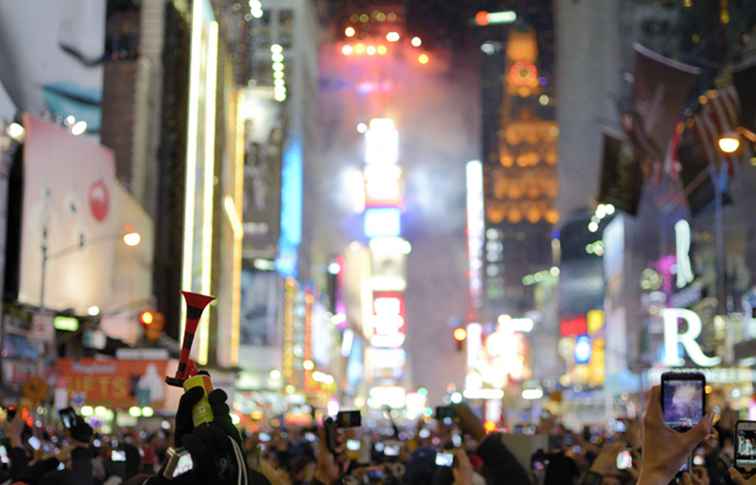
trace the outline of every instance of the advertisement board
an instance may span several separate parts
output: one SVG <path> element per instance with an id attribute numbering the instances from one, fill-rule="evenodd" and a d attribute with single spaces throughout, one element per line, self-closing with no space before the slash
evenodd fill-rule
<path id="1" fill-rule="evenodd" d="M 82 315 L 91 306 L 107 307 L 111 299 L 113 267 L 112 262 L 116 244 L 122 244 L 116 215 L 119 211 L 118 200 L 115 196 L 115 170 L 112 152 L 89 139 L 72 135 L 69 130 L 30 115 L 25 115 L 26 139 L 24 146 L 24 188 L 21 239 L 19 302 L 59 309 L 70 308 Z M 43 282 L 43 263 L 42 248 L 47 245 L 47 258 L 44 302 L 42 302 Z"/>
<path id="2" fill-rule="evenodd" d="M 101 405 L 112 408 L 124 409 L 133 406 L 150 406 L 161 409 L 166 398 L 166 385 L 164 381 L 168 365 L 168 360 L 151 360 L 83 359 L 76 361 L 69 359 L 59 359 L 56 364 L 57 387 L 67 389 L 70 395 L 79 394 L 84 395 L 84 402 L 88 405 Z"/>
<path id="3" fill-rule="evenodd" d="M 240 364 L 244 369 L 267 365 L 271 362 L 280 362 L 280 349 L 281 333 L 279 329 L 281 320 L 282 282 L 279 276 L 273 272 L 261 272 L 243 269 L 241 279 L 241 309 L 240 332 Z"/>

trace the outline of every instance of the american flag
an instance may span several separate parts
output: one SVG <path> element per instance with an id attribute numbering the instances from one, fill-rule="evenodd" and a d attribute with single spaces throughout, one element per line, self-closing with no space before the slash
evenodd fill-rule
<path id="1" fill-rule="evenodd" d="M 739 124 L 740 102 L 735 86 L 730 86 L 717 90 L 710 90 L 699 98 L 700 109 L 693 119 L 693 126 L 699 139 L 703 146 L 708 160 L 718 168 L 727 163 L 728 174 L 733 176 L 736 157 L 724 155 L 718 148 L 718 141 L 721 136 L 727 133 L 734 133 Z"/>

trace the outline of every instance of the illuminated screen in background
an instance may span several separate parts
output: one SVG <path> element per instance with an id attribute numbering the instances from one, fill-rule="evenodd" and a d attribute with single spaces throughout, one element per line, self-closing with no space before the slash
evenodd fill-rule
<path id="1" fill-rule="evenodd" d="M 285 276 L 297 276 L 298 249 L 302 236 L 302 211 L 303 189 L 303 167 L 302 146 L 300 140 L 293 140 L 287 146 L 283 155 L 281 209 L 281 220 L 279 246 L 279 252 L 276 264 L 278 271 Z"/>
<path id="2" fill-rule="evenodd" d="M 673 428 L 690 428 L 696 425 L 703 417 L 703 401 L 704 385 L 703 381 L 689 380 L 667 380 L 665 385 L 663 398 L 664 418 L 666 424 Z"/>
<path id="3" fill-rule="evenodd" d="M 393 120 L 386 118 L 371 119 L 369 129 L 365 135 L 365 162 L 369 165 L 389 165 L 398 163 L 399 153 L 399 136 Z"/>
<path id="4" fill-rule="evenodd" d="M 742 425 L 738 427 L 737 436 L 737 448 L 736 453 L 737 461 L 739 466 L 745 465 L 756 466 L 756 426 L 752 429 L 743 429 Z"/>
<path id="5" fill-rule="evenodd" d="M 400 235 L 401 229 L 401 216 L 400 209 L 396 208 L 374 208 L 367 209 L 364 215 L 364 232 L 366 236 L 370 238 L 385 237 L 395 237 Z"/>
<path id="6" fill-rule="evenodd" d="M 346 376 L 347 378 L 347 393 L 351 395 L 355 395 L 358 387 L 361 382 L 363 377 L 364 367 L 363 361 L 364 357 L 364 344 L 361 338 L 355 336 L 351 348 L 351 352 L 347 360 Z"/>

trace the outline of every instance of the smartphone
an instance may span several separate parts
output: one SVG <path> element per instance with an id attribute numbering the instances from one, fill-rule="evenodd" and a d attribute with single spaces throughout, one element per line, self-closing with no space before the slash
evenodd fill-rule
<path id="1" fill-rule="evenodd" d="M 618 470 L 627 470 L 631 469 L 633 465 L 632 456 L 631 452 L 628 450 L 622 450 L 617 456 L 616 462 L 616 466 Z"/>
<path id="2" fill-rule="evenodd" d="M 341 411 L 337 413 L 336 420 L 336 424 L 338 428 L 352 428 L 361 427 L 361 412 L 358 410 L 351 411 Z"/>
<path id="3" fill-rule="evenodd" d="M 5 446 L 4 445 L 0 445 L 0 463 L 5 464 L 9 464 L 10 462 L 7 452 L 7 450 Z"/>
<path id="4" fill-rule="evenodd" d="M 271 436 L 267 433 L 261 432 L 263 433 L 259 433 L 258 437 L 260 442 L 265 443 L 269 442 L 271 440 Z"/>
<path id="5" fill-rule="evenodd" d="M 6 418 L 8 422 L 12 421 L 14 419 L 17 412 L 17 409 L 15 405 L 10 405 L 5 408 L 6 414 Z"/>
<path id="6" fill-rule="evenodd" d="M 442 467 L 452 467 L 454 462 L 454 457 L 453 453 L 447 452 L 440 452 L 440 451 L 436 453 L 435 465 Z"/>
<path id="7" fill-rule="evenodd" d="M 393 442 L 391 443 L 385 443 L 383 451 L 385 456 L 390 457 L 397 457 L 400 455 L 401 447 L 398 443 Z"/>
<path id="8" fill-rule="evenodd" d="M 167 450 L 167 461 L 163 473 L 164 478 L 166 478 L 170 480 L 190 471 L 193 469 L 193 461 L 187 449 L 181 448 L 176 449 L 172 447 Z"/>
<path id="9" fill-rule="evenodd" d="M 37 452 L 39 450 L 41 446 L 41 442 L 40 441 L 37 437 L 32 435 L 27 440 L 28 445 Z"/>
<path id="10" fill-rule="evenodd" d="M 756 421 L 738 421 L 736 425 L 735 462 L 735 467 L 742 472 L 751 475 L 756 471 Z"/>
<path id="11" fill-rule="evenodd" d="M 435 416 L 436 420 L 440 421 L 444 421 L 448 419 L 453 420 L 455 416 L 455 412 L 453 406 L 437 406 L 435 412 Z"/>
<path id="12" fill-rule="evenodd" d="M 464 441 L 462 435 L 459 433 L 453 433 L 451 437 L 451 441 L 452 445 L 454 448 L 458 448 L 462 447 Z"/>
<path id="13" fill-rule="evenodd" d="M 349 439 L 348 441 L 347 439 L 347 450 L 352 451 L 359 451 L 361 448 L 361 442 L 358 440 L 353 439 Z"/>
<path id="14" fill-rule="evenodd" d="M 671 428 L 682 433 L 691 429 L 703 418 L 705 410 L 705 388 L 706 384 L 705 377 L 702 373 L 694 372 L 689 373 L 665 372 L 661 378 L 661 404 L 665 423 Z"/>
<path id="15" fill-rule="evenodd" d="M 304 437 L 307 442 L 313 443 L 317 441 L 317 437 L 314 433 L 308 432 L 309 433 L 305 433 Z"/>
<path id="16" fill-rule="evenodd" d="M 117 450 L 115 449 L 111 451 L 111 461 L 116 462 L 125 462 L 126 460 L 126 454 L 124 450 Z"/>
<path id="17" fill-rule="evenodd" d="M 618 419 L 614 421 L 614 425 L 613 428 L 615 433 L 622 433 L 626 432 L 627 428 L 626 423 L 623 421 Z"/>
<path id="18" fill-rule="evenodd" d="M 75 425 L 77 416 L 73 408 L 68 407 L 59 410 L 59 415 L 63 424 L 64 428 L 68 430 L 72 429 Z"/>

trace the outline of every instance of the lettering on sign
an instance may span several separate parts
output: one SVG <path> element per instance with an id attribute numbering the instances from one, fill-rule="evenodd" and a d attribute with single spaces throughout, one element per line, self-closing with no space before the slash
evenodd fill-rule
<path id="1" fill-rule="evenodd" d="M 684 350 L 693 362 L 702 367 L 711 367 L 719 365 L 721 361 L 721 357 L 712 357 L 705 354 L 696 340 L 700 336 L 702 329 L 702 321 L 696 313 L 688 309 L 672 308 L 662 309 L 662 315 L 664 323 L 664 331 L 665 351 L 664 364 L 673 367 L 680 367 L 685 365 L 685 360 L 679 355 L 679 344 L 682 344 Z M 681 333 L 679 329 L 679 320 L 685 321 L 687 325 L 686 331 Z"/>

